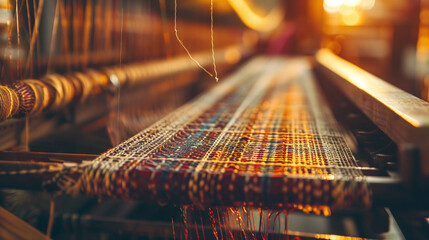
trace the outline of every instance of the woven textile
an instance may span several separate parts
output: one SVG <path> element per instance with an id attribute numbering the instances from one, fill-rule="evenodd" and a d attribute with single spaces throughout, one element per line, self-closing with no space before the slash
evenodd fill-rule
<path id="1" fill-rule="evenodd" d="M 198 206 L 247 206 L 280 208 L 295 204 L 304 205 L 342 207 L 366 207 L 370 205 L 370 192 L 351 152 L 338 130 L 333 117 L 316 88 L 308 62 L 304 59 L 266 58 L 260 57 L 252 60 L 228 78 L 222 79 L 216 87 L 98 158 L 88 166 L 83 167 L 75 187 L 86 194 L 102 197 L 117 197 L 127 199 L 139 199 L 150 202 L 178 204 L 194 204 Z"/>

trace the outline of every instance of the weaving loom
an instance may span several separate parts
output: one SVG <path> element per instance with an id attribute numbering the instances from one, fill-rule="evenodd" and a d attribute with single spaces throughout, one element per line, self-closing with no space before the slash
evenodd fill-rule
<path id="1" fill-rule="evenodd" d="M 428 79 L 424 69 L 427 3 L 383 0 L 336 1 L 332 0 L 269 1 L 247 0 L 154 0 L 144 1 L 122 0 L 82 0 L 69 2 L 64 0 L 0 0 L 0 239 L 205 239 L 426 239 L 429 233 L 428 191 L 429 183 L 429 105 L 426 101 L 425 88 L 401 71 L 414 64 L 404 52 L 416 48 L 415 79 Z"/>
<path id="2" fill-rule="evenodd" d="M 338 207 L 368 207 L 370 203 L 370 193 L 357 164 L 340 133 L 329 110 L 320 105 L 323 101 L 317 93 L 306 61 L 302 59 L 283 59 L 257 58 L 225 80 L 208 93 L 174 112 L 155 124 L 96 159 L 91 165 L 82 169 L 82 175 L 77 181 L 78 188 L 89 195 L 151 200 L 155 202 L 183 204 L 231 206 L 245 204 L 252 206 L 282 207 L 284 205 L 322 205 Z"/>

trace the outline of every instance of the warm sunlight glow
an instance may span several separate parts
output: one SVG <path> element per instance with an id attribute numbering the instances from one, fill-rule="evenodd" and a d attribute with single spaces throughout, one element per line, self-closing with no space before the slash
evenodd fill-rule
<path id="1" fill-rule="evenodd" d="M 228 1 L 235 11 L 244 24 L 249 27 L 255 30 L 263 32 L 269 32 L 275 29 L 282 21 L 284 16 L 284 12 L 279 8 L 275 8 L 270 11 L 266 16 L 261 16 L 257 13 L 257 9 L 252 9 L 245 0 L 228 0 Z"/>
<path id="2" fill-rule="evenodd" d="M 344 4 L 344 0 L 325 0 L 323 6 L 324 4 L 324 8 L 327 12 L 332 13 L 339 11 L 341 6 Z"/>
<path id="3" fill-rule="evenodd" d="M 375 3 L 375 0 L 324 0 L 324 1 L 323 5 L 326 12 L 331 13 L 337 13 L 341 12 L 345 10 L 369 10 L 373 8 Z"/>
<path id="4" fill-rule="evenodd" d="M 238 48 L 236 47 L 229 47 L 225 52 L 225 61 L 230 64 L 236 64 L 241 58 L 241 54 Z"/>
<path id="5" fill-rule="evenodd" d="M 341 14 L 344 24 L 347 25 L 351 26 L 358 25 L 361 21 L 361 13 L 357 11 L 353 11 L 349 12 L 343 13 Z"/>

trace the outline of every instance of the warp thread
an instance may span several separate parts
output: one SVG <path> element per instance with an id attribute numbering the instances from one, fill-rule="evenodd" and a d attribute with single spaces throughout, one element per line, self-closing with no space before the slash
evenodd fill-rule
<path id="1" fill-rule="evenodd" d="M 46 110 L 58 110 L 70 104 L 78 102 L 83 103 L 91 97 L 102 93 L 108 91 L 110 87 L 113 83 L 109 81 L 108 75 L 100 71 L 92 70 L 88 70 L 85 73 L 79 72 L 70 73 L 65 75 L 55 74 L 46 75 L 39 80 L 35 79 L 26 79 L 15 83 L 9 86 L 0 86 L 0 122 L 12 117 L 22 117 L 36 115 Z M 106 68 L 106 72 L 112 72 L 112 70 Z M 117 71 L 114 73 L 121 75 Z"/>
<path id="2" fill-rule="evenodd" d="M 309 206 L 354 207 L 369 207 L 371 203 L 371 192 L 350 150 L 336 127 L 333 117 L 329 111 L 324 112 L 317 94 L 313 91 L 312 78 L 297 77 L 309 72 L 299 61 L 288 61 L 281 59 L 267 60 L 257 58 L 210 91 L 174 112 L 85 166 L 78 169 L 81 175 L 71 182 L 60 183 L 65 192 L 81 193 L 102 198 L 118 197 L 125 199 L 137 199 L 152 203 L 191 204 L 198 206 L 232 206 L 243 205 L 257 207 L 285 208 L 294 205 L 309 210 Z M 56 179 L 61 179 L 68 173 L 60 173 Z"/>

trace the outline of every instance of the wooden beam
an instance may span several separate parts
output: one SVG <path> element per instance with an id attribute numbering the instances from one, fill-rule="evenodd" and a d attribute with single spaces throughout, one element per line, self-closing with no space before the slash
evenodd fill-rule
<path id="1" fill-rule="evenodd" d="M 0 160 L 22 161 L 27 162 L 45 162 L 60 163 L 69 162 L 76 163 L 80 163 L 84 161 L 90 161 L 98 157 L 98 155 L 92 154 L 79 154 L 59 153 L 37 152 L 22 152 L 4 151 L 0 151 Z"/>
<path id="2" fill-rule="evenodd" d="M 51 239 L 27 223 L 6 210 L 0 206 L 0 238 L 3 239 L 16 240 L 27 239 L 42 240 Z"/>
<path id="3" fill-rule="evenodd" d="M 399 163 L 400 167 L 401 175 L 407 183 L 424 187 L 429 187 L 429 103 L 418 98 L 382 80 L 358 67 L 335 55 L 328 50 L 322 49 L 317 52 L 316 57 L 317 64 L 316 69 L 324 76 L 324 80 L 330 81 L 342 91 L 361 111 L 403 150 L 403 153 Z"/>

